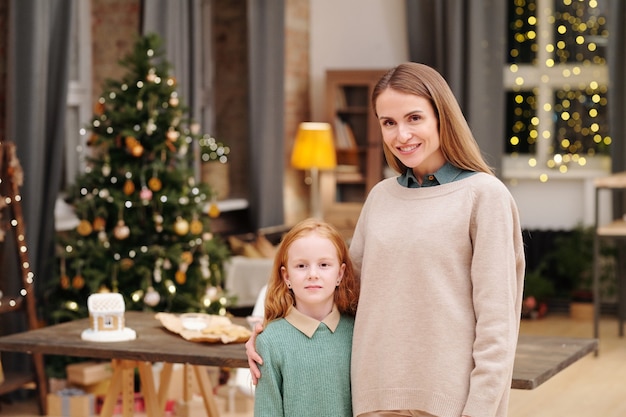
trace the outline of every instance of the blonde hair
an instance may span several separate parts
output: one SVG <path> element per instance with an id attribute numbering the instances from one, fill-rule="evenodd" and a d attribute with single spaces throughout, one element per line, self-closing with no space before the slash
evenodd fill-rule
<path id="1" fill-rule="evenodd" d="M 265 302 L 264 324 L 281 317 L 285 317 L 295 303 L 295 299 L 292 290 L 288 288 L 282 277 L 281 268 L 287 265 L 289 248 L 294 241 L 313 232 L 331 241 L 336 248 L 339 261 L 345 264 L 345 268 L 342 280 L 335 290 L 334 297 L 334 302 L 340 313 L 354 316 L 357 308 L 359 293 L 359 283 L 355 276 L 353 266 L 349 257 L 347 244 L 337 230 L 328 223 L 316 219 L 310 218 L 298 223 L 285 234 L 277 250 L 268 284 Z"/>
<path id="2" fill-rule="evenodd" d="M 489 173 L 493 175 L 493 170 L 485 161 L 457 101 L 445 79 L 434 69 L 426 65 L 412 62 L 408 62 L 391 69 L 379 80 L 372 93 L 372 102 L 374 113 L 378 116 L 376 109 L 376 100 L 387 88 L 402 93 L 416 95 L 427 99 L 432 105 L 439 122 L 440 148 L 446 160 L 453 165 L 464 170 Z M 383 143 L 383 149 L 388 165 L 398 173 L 404 173 L 408 168 L 399 159 L 394 156 L 387 145 Z"/>

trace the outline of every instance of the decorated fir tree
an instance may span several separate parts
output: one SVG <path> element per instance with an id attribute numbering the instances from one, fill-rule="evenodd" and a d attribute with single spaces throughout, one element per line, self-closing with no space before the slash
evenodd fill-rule
<path id="1" fill-rule="evenodd" d="M 157 35 L 148 35 L 138 40 L 132 53 L 119 62 L 128 71 L 122 80 L 106 80 L 104 92 L 98 101 L 90 128 L 92 134 L 88 142 L 91 152 L 85 172 L 77 177 L 68 199 L 80 221 L 76 229 L 59 235 L 58 256 L 59 278 L 48 295 L 49 321 L 57 322 L 87 316 L 87 297 L 92 293 L 106 291 L 120 292 L 124 296 L 127 310 L 224 313 L 228 300 L 222 289 L 223 262 L 229 255 L 227 247 L 219 238 L 210 232 L 210 219 L 217 215 L 213 192 L 207 185 L 196 183 L 193 170 L 193 151 L 199 140 L 208 137 L 200 135 L 198 125 L 189 120 L 186 109 L 177 93 L 176 79 L 168 74 L 169 65 L 164 59 Z"/>

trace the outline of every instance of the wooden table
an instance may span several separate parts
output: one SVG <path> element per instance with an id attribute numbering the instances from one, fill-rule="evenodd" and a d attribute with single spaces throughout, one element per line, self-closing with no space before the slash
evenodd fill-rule
<path id="1" fill-rule="evenodd" d="M 88 325 L 88 318 L 7 336 L 0 337 L 0 350 L 109 359 L 117 366 L 114 375 L 115 383 L 111 384 L 101 415 L 110 416 L 115 402 L 123 388 L 128 385 L 134 368 L 139 369 L 146 402 L 146 411 L 149 416 L 162 416 L 172 363 L 241 368 L 248 368 L 244 344 L 213 344 L 189 342 L 163 328 L 153 313 L 126 312 L 126 325 L 137 332 L 137 339 L 132 341 L 108 343 L 89 342 L 81 339 L 80 334 Z M 534 389 L 568 366 L 597 349 L 597 340 L 571 338 L 521 335 L 518 344 L 511 388 L 518 389 Z M 212 390 L 206 372 L 197 372 L 195 368 L 209 416 L 217 416 Z M 154 389 L 151 366 L 152 362 L 165 362 L 158 393 Z M 124 395 L 124 412 L 132 413 L 132 391 L 127 403 Z"/>
<path id="2" fill-rule="evenodd" d="M 512 388 L 517 389 L 534 389 L 570 365 L 592 352 L 596 351 L 598 347 L 598 339 L 589 339 L 562 337 L 519 335 L 513 373 Z"/>
<path id="3" fill-rule="evenodd" d="M 187 364 L 185 371 L 185 381 L 190 383 L 191 373 L 197 378 L 208 417 L 217 417 L 218 415 L 208 374 L 199 365 L 227 367 L 248 367 L 244 344 L 217 344 L 190 342 L 162 327 L 161 322 L 154 318 L 154 313 L 146 313 L 129 311 L 125 313 L 126 326 L 136 331 L 138 337 L 133 341 L 113 342 L 91 342 L 80 339 L 82 331 L 89 327 L 88 319 L 77 320 L 35 330 L 0 337 L 0 350 L 95 358 L 112 360 L 114 367 L 113 377 L 100 416 L 111 416 L 120 393 L 123 399 L 123 416 L 133 416 L 133 387 L 134 369 L 138 368 L 148 416 L 163 416 L 167 391 L 172 373 L 172 365 L 176 363 Z M 165 362 L 160 375 L 159 392 L 155 390 L 152 369 L 153 362 Z M 192 393 L 190 389 L 185 389 L 184 400 L 191 400 Z M 245 319 L 241 319 L 241 324 L 246 326 Z"/>

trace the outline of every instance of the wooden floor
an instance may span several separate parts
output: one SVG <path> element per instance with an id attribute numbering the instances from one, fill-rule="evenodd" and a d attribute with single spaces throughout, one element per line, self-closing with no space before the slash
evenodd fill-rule
<path id="1" fill-rule="evenodd" d="M 509 417 L 626 417 L 626 338 L 620 338 L 618 334 L 618 320 L 611 317 L 601 319 L 599 347 L 598 357 L 591 354 L 566 369 L 536 389 L 530 391 L 512 390 Z M 527 334 L 568 336 L 575 337 L 593 337 L 591 320 L 574 320 L 562 315 L 548 315 L 548 317 L 536 321 L 526 320 L 522 321 L 521 332 Z M 37 408 L 33 400 L 9 404 L 2 404 L 0 415 L 8 417 L 29 417 L 37 415 Z M 252 417 L 251 413 L 227 414 L 223 416 Z"/>

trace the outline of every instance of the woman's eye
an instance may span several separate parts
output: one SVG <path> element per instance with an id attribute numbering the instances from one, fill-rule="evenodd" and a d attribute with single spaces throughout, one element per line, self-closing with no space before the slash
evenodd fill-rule
<path id="1" fill-rule="evenodd" d="M 422 118 L 418 115 L 412 115 L 408 118 L 412 121 L 417 121 L 421 119 Z"/>
<path id="2" fill-rule="evenodd" d="M 387 126 L 385 127 L 392 126 L 394 125 L 394 122 L 391 120 L 383 120 L 381 123 L 382 126 Z"/>

